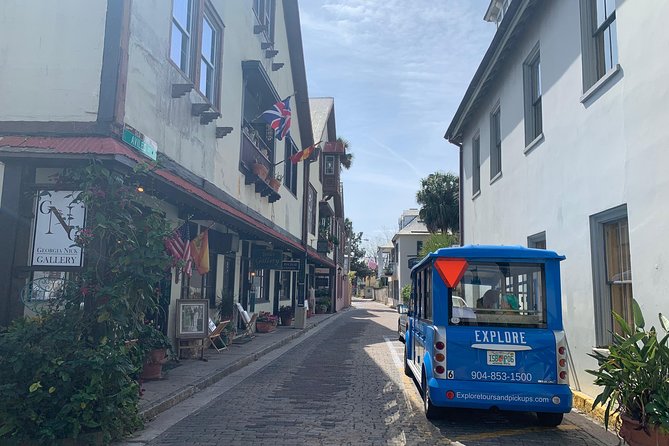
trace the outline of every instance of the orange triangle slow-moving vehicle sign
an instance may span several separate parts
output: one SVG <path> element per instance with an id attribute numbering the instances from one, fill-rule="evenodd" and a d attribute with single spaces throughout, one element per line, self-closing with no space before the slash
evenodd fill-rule
<path id="1" fill-rule="evenodd" d="M 454 288 L 462 278 L 468 266 L 467 260 L 461 259 L 457 259 L 439 258 L 435 260 L 435 266 L 441 278 L 447 286 L 449 288 Z"/>

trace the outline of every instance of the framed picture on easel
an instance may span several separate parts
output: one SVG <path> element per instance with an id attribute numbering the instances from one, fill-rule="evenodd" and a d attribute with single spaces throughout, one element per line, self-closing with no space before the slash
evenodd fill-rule
<path id="1" fill-rule="evenodd" d="M 176 301 L 177 305 L 177 333 L 176 337 L 180 339 L 202 339 L 208 335 L 208 313 L 209 301 L 205 299 L 180 299 Z"/>

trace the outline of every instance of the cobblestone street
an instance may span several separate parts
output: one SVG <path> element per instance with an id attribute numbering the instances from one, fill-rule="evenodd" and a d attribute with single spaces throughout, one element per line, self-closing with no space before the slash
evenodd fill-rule
<path id="1" fill-rule="evenodd" d="M 491 445 L 618 445 L 616 437 L 579 414 L 570 413 L 558 429 L 540 428 L 532 414 L 501 414 L 471 411 L 446 411 L 443 418 L 432 423 L 424 417 L 420 403 L 420 395 L 414 383 L 402 373 L 402 345 L 396 338 L 396 312 L 377 303 L 357 301 L 354 309 L 339 316 L 323 328 L 191 415 L 170 427 L 149 444 L 156 445 L 181 444 L 206 445 L 238 445 L 261 444 L 286 445 L 382 445 L 460 444 L 468 446 Z"/>

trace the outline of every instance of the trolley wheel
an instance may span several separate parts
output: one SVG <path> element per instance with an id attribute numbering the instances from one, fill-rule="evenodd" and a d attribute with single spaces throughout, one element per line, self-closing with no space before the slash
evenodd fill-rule
<path id="1" fill-rule="evenodd" d="M 438 408 L 432 402 L 430 398 L 429 391 L 429 387 L 427 384 L 427 379 L 425 374 L 423 371 L 421 383 L 424 410 L 426 418 L 430 420 L 436 419 L 438 414 Z"/>
<path id="2" fill-rule="evenodd" d="M 540 425 L 550 427 L 555 427 L 561 424 L 563 420 L 564 414 L 562 413 L 541 412 L 537 412 L 538 421 Z"/>
<path id="3" fill-rule="evenodd" d="M 405 342 L 404 351 L 404 371 L 405 375 L 411 377 L 412 375 L 412 373 L 408 363 L 407 347 Z"/>

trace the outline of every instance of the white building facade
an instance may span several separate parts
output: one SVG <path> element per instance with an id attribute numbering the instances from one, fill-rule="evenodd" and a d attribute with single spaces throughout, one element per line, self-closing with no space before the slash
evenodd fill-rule
<path id="1" fill-rule="evenodd" d="M 669 288 L 668 238 L 669 222 L 669 175 L 664 167 L 669 164 L 667 112 L 669 60 L 661 55 L 669 43 L 669 33 L 662 19 L 669 11 L 669 3 L 661 0 L 644 1 L 586 0 L 550 1 L 516 0 L 509 2 L 493 1 L 485 19 L 498 23 L 498 29 L 444 137 L 461 148 L 461 236 L 464 244 L 509 244 L 551 249 L 567 256 L 562 266 L 563 316 L 575 368 L 571 385 L 591 394 L 598 393 L 585 370 L 595 368 L 597 363 L 587 355 L 595 348 L 605 348 L 611 341 L 611 330 L 618 330 L 611 318 L 612 309 L 630 320 L 632 298 L 637 300 L 651 324 L 659 312 L 669 311 L 664 291 Z M 503 12 L 501 21 L 491 12 Z"/>
<path id="2" fill-rule="evenodd" d="M 15 216 L 31 212 L 33 205 L 29 193 L 37 183 L 47 185 L 50 174 L 65 167 L 85 166 L 93 158 L 125 167 L 158 160 L 147 195 L 160 196 L 160 206 L 176 226 L 189 223 L 192 236 L 208 227 L 211 271 L 179 282 L 172 276 L 167 298 L 173 308 L 176 299 L 208 298 L 211 313 L 215 317 L 222 299 L 241 303 L 248 311 L 277 313 L 280 306 L 300 306 L 317 268 L 334 277 L 338 268 L 332 255 L 317 252 L 307 234 L 307 194 L 310 159 L 292 163 L 290 157 L 313 144 L 313 137 L 297 0 L 212 1 L 208 0 L 139 1 L 121 0 L 64 0 L 60 2 L 7 0 L 0 5 L 0 84 L 0 227 L 0 248 L 8 254 L 0 261 L 0 326 L 25 313 L 18 291 L 43 272 L 29 261 L 32 222 Z M 260 114 L 289 97 L 292 111 L 290 133 L 279 140 Z M 130 129 L 156 151 L 150 156 L 128 143 L 125 137 Z M 270 176 L 256 175 L 255 164 L 263 165 Z M 74 269 L 60 272 L 63 277 L 78 274 Z M 175 311 L 166 307 L 171 327 Z"/>

